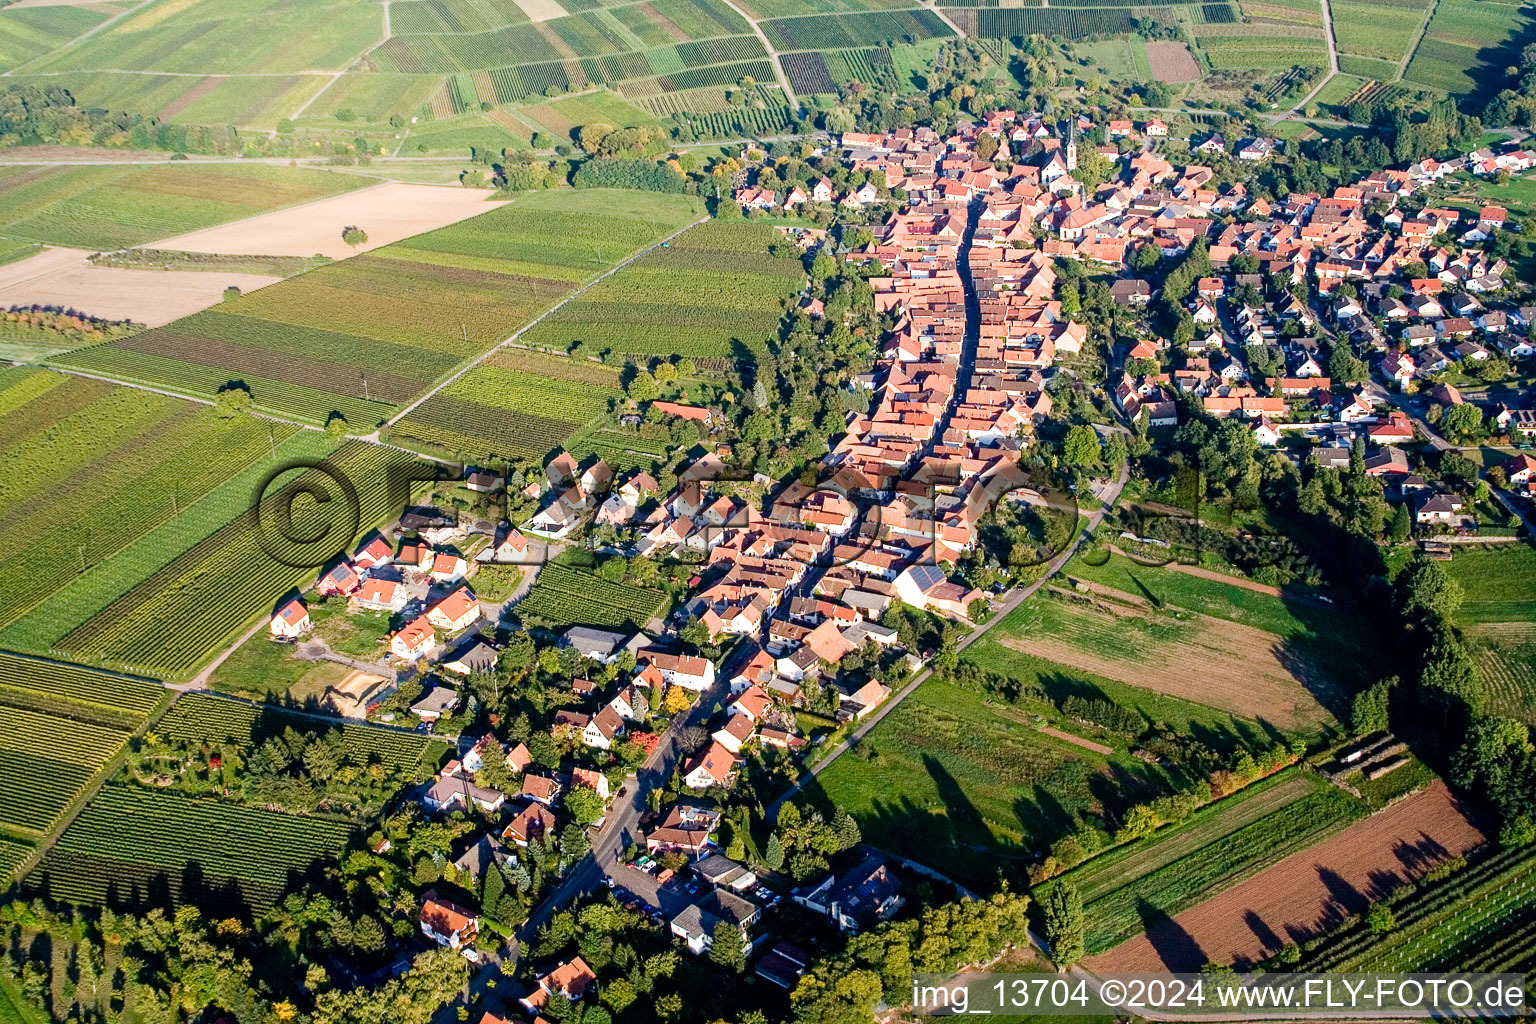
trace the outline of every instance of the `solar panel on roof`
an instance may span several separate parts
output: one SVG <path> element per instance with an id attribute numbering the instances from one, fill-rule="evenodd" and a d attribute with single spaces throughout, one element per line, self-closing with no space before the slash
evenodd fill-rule
<path id="1" fill-rule="evenodd" d="M 946 578 L 943 572 L 939 567 L 932 565 L 913 565 L 910 571 L 913 582 L 924 592 L 944 582 Z"/>

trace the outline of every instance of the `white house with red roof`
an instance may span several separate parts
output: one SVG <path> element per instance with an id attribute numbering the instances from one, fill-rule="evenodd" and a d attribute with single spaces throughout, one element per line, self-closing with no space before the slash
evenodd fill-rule
<path id="1" fill-rule="evenodd" d="M 269 630 L 272 637 L 279 639 L 295 639 L 307 633 L 313 626 L 307 607 L 301 598 L 295 597 L 280 606 L 274 614 L 269 624 Z"/>
<path id="2" fill-rule="evenodd" d="M 431 652 L 436 646 L 436 639 L 433 627 L 427 617 L 423 616 L 407 624 L 390 637 L 390 650 L 394 656 L 409 660 L 416 660 Z"/>
<path id="3" fill-rule="evenodd" d="M 426 619 L 431 624 L 450 633 L 454 633 L 469 627 L 481 617 L 482 612 L 480 604 L 468 587 L 462 585 L 427 611 Z"/>

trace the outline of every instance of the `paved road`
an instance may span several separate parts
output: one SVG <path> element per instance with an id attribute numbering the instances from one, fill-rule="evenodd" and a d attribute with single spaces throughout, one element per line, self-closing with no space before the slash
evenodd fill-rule
<path id="1" fill-rule="evenodd" d="M 1101 523 L 1107 510 L 1115 504 L 1128 477 L 1128 465 L 1123 465 L 1115 481 L 1095 488 L 1094 494 L 1102 501 L 1100 508 L 1088 517 L 1083 529 L 1069 545 L 1050 560 L 1040 579 L 1026 586 L 1009 591 L 993 609 L 991 617 L 959 642 L 957 648 L 963 650 L 985 634 L 1061 570 L 1083 542 Z M 773 818 L 784 801 L 791 798 L 871 730 L 902 701 L 932 675 L 932 669 L 925 669 L 901 690 L 890 697 L 848 737 L 825 753 L 818 762 L 767 808 L 767 816 Z M 967 319 L 961 361 L 961 373 L 957 379 L 956 397 L 963 395 L 969 384 L 980 327 L 979 298 L 975 290 L 969 267 L 969 249 L 977 219 L 972 215 L 957 255 L 957 264 L 964 287 Z M 942 436 L 953 409 L 953 403 L 936 429 L 935 436 Z M 1117 425 L 1106 429 L 1122 429 Z"/>
<path id="2" fill-rule="evenodd" d="M 995 607 L 991 617 L 959 642 L 957 648 L 962 651 L 986 634 L 1014 609 L 1052 579 L 1064 566 L 1101 523 L 1107 511 L 1117 500 L 1128 478 L 1128 467 L 1122 466 L 1118 478 L 1099 490 L 1103 506 L 1088 516 L 1083 529 L 1072 543 L 1048 562 L 1045 573 L 1037 580 L 1026 586 L 1009 591 Z M 798 794 L 806 782 L 816 777 L 871 730 L 903 700 L 909 696 L 934 673 L 932 669 L 925 669 L 900 691 L 891 697 L 855 731 L 831 750 L 768 808 L 768 817 L 772 818 L 782 803 Z"/>
<path id="3" fill-rule="evenodd" d="M 647 793 L 666 784 L 683 755 L 679 734 L 685 728 L 704 725 L 712 714 L 714 706 L 725 698 L 728 686 L 728 673 L 721 671 L 713 686 L 702 692 L 688 711 L 680 713 L 662 734 L 655 749 L 614 797 L 603 825 L 592 837 L 592 852 L 578 863 L 555 890 L 517 930 L 519 942 L 527 942 L 561 908 L 582 894 L 600 885 L 605 876 L 612 875 L 622 884 L 648 899 L 644 873 L 617 865 L 616 856 L 626 843 L 643 843 L 638 820 L 648 808 Z M 509 956 L 515 964 L 518 954 L 516 942 Z M 651 902 L 667 910 L 668 904 Z M 654 879 L 649 884 L 654 895 Z"/>

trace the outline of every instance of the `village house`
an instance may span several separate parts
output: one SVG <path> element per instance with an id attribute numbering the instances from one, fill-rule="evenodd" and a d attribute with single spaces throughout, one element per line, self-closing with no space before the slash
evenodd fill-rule
<path id="1" fill-rule="evenodd" d="M 405 625 L 390 637 L 390 651 L 396 657 L 407 660 L 416 660 L 428 654 L 436 648 L 437 643 L 433 626 L 426 617 L 422 616 Z"/>
<path id="2" fill-rule="evenodd" d="M 429 890 L 423 902 L 419 917 L 420 930 L 429 939 L 439 945 L 459 951 L 469 960 L 478 962 L 478 953 L 473 946 L 478 933 L 479 918 L 474 913 L 449 901 L 438 899 L 435 892 Z"/>
<path id="3" fill-rule="evenodd" d="M 272 616 L 269 625 L 269 632 L 273 638 L 283 640 L 297 639 L 310 631 L 312 623 L 307 607 L 300 598 L 295 597 L 283 603 Z"/>
<path id="4" fill-rule="evenodd" d="M 468 587 L 461 586 L 432 607 L 426 614 L 428 622 L 450 634 L 462 631 L 480 619 L 482 612 L 480 604 Z"/>
<path id="5" fill-rule="evenodd" d="M 530 1014 L 538 1015 L 556 994 L 575 1002 L 579 1002 L 589 990 L 597 984 L 597 977 L 584 960 L 577 956 L 537 979 L 534 991 L 519 1000 Z"/>
<path id="6" fill-rule="evenodd" d="M 886 864 L 883 855 L 872 849 L 864 848 L 864 856 L 854 867 L 838 875 L 829 874 L 811 885 L 794 891 L 791 897 L 799 904 L 832 920 L 843 931 L 858 931 L 888 919 L 905 901 L 899 894 L 900 883 Z"/>

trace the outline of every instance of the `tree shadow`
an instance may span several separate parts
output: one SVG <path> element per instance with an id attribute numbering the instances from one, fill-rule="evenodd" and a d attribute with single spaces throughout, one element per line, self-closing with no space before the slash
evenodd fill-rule
<path id="1" fill-rule="evenodd" d="M 1164 911 L 1143 898 L 1139 898 L 1136 909 L 1144 933 L 1163 963 L 1171 972 L 1196 972 L 1209 961 L 1208 955 L 1193 936 Z"/>

